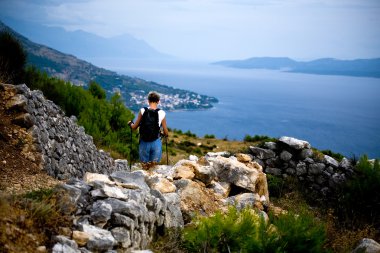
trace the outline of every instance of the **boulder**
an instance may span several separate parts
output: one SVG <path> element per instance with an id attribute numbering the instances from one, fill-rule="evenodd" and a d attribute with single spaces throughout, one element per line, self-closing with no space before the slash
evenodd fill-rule
<path id="1" fill-rule="evenodd" d="M 196 182 L 190 181 L 180 192 L 181 205 L 180 206 L 184 221 L 186 223 L 190 222 L 192 217 L 197 214 L 204 215 L 210 215 L 215 213 L 216 211 L 221 209 L 223 205 L 218 200 L 211 189 L 208 189 Z"/>
<path id="2" fill-rule="evenodd" d="M 111 185 L 115 184 L 114 182 L 110 180 L 109 176 L 107 175 L 96 173 L 86 172 L 83 178 L 83 179 L 86 184 L 90 184 L 90 185 L 97 181 L 106 183 Z"/>
<path id="3" fill-rule="evenodd" d="M 302 149 L 299 155 L 301 160 L 304 160 L 312 157 L 314 153 L 312 149 L 308 148 L 304 149 Z"/>
<path id="4" fill-rule="evenodd" d="M 310 149 L 311 147 L 311 146 L 307 141 L 301 140 L 291 137 L 284 136 L 279 139 L 280 142 L 285 144 L 292 148 L 297 150 L 306 149 Z"/>
<path id="5" fill-rule="evenodd" d="M 174 179 L 188 179 L 192 180 L 195 177 L 194 170 L 192 167 L 184 166 L 177 166 L 175 172 L 173 176 Z"/>
<path id="6" fill-rule="evenodd" d="M 326 164 L 331 166 L 335 168 L 339 167 L 339 165 L 338 161 L 337 161 L 333 158 L 327 155 L 324 155 L 324 161 Z"/>
<path id="7" fill-rule="evenodd" d="M 148 178 L 147 182 L 150 188 L 156 190 L 160 191 L 162 193 L 168 193 L 175 192 L 176 190 L 176 186 L 171 182 L 167 179 L 162 177 L 155 176 Z"/>
<path id="8" fill-rule="evenodd" d="M 110 250 L 117 244 L 117 242 L 110 231 L 99 228 L 91 225 L 83 224 L 82 227 L 83 232 L 87 233 L 89 235 L 89 239 L 87 243 L 87 248 L 93 251 L 98 252 Z"/>
<path id="9" fill-rule="evenodd" d="M 230 183 L 247 190 L 253 192 L 266 196 L 269 201 L 269 196 L 266 179 L 266 175 L 262 172 L 256 169 L 251 168 L 240 162 L 236 160 L 222 157 L 218 157 L 213 160 L 213 165 L 218 176 L 219 181 L 224 182 Z"/>
<path id="10" fill-rule="evenodd" d="M 380 244 L 373 240 L 374 239 L 365 238 L 361 240 L 358 245 L 351 253 L 380 253 Z"/>
<path id="11" fill-rule="evenodd" d="M 128 172 L 122 171 L 113 172 L 110 176 L 112 180 L 126 188 L 137 188 L 142 190 L 149 191 L 150 189 L 145 180 L 145 174 L 143 171 L 139 170 L 139 171 Z"/>
<path id="12" fill-rule="evenodd" d="M 89 234 L 86 233 L 81 231 L 75 230 L 72 234 L 72 238 L 78 245 L 78 246 L 82 247 L 86 245 L 89 239 Z"/>
<path id="13" fill-rule="evenodd" d="M 238 210 L 241 210 L 247 207 L 252 208 L 253 208 L 256 202 L 261 200 L 258 194 L 250 193 L 243 193 L 241 194 L 227 198 L 226 201 L 228 204 L 229 205 L 235 205 Z"/>
<path id="14" fill-rule="evenodd" d="M 289 152 L 285 150 L 281 152 L 280 156 L 281 160 L 285 161 L 289 161 L 292 157 L 292 154 Z"/>
<path id="15" fill-rule="evenodd" d="M 104 226 L 108 221 L 111 217 L 112 211 L 112 206 L 102 200 L 96 201 L 98 202 L 93 203 L 91 210 L 91 218 L 94 224 L 102 229 Z"/>
<path id="16" fill-rule="evenodd" d="M 265 142 L 264 145 L 264 147 L 268 149 L 275 150 L 277 149 L 277 144 L 274 142 Z"/>
<path id="17" fill-rule="evenodd" d="M 229 157 L 230 155 L 230 153 L 226 151 L 221 151 L 223 152 L 208 152 L 205 157 L 206 159 L 210 158 L 214 158 L 220 156 L 225 157 Z"/>
<path id="18" fill-rule="evenodd" d="M 339 164 L 339 167 L 344 169 L 345 171 L 350 170 L 352 169 L 352 165 L 350 160 L 345 157 L 344 157 Z"/>
<path id="19" fill-rule="evenodd" d="M 276 155 L 274 151 L 257 147 L 254 146 L 250 146 L 249 148 L 252 154 L 257 158 L 263 160 L 261 159 L 265 159 L 274 158 Z"/>
<path id="20" fill-rule="evenodd" d="M 183 227 L 184 225 L 184 221 L 182 215 L 180 205 L 181 207 L 181 199 L 178 193 L 168 193 L 163 195 L 167 203 L 167 209 L 165 212 L 165 219 L 164 223 L 165 227 L 170 228 L 174 228 Z"/>
<path id="21" fill-rule="evenodd" d="M 222 182 L 212 181 L 208 188 L 212 189 L 215 193 L 215 194 L 220 196 L 220 198 L 224 198 L 228 197 L 229 194 L 231 189 L 231 184 L 226 182 Z"/>
<path id="22" fill-rule="evenodd" d="M 206 185 L 210 184 L 212 180 L 216 177 L 216 173 L 213 167 L 209 166 L 200 166 L 196 165 L 198 166 L 194 166 L 194 169 L 195 179 L 197 179 L 206 184 Z"/>
<path id="23" fill-rule="evenodd" d="M 322 172 L 325 168 L 326 167 L 324 163 L 313 163 L 315 164 L 310 164 L 309 167 L 309 174 L 315 175 L 319 175 L 323 173 Z"/>
<path id="24" fill-rule="evenodd" d="M 121 247 L 124 248 L 128 248 L 132 245 L 130 231 L 123 227 L 116 227 L 111 230 L 112 236 L 114 237 L 118 244 L 121 244 Z"/>

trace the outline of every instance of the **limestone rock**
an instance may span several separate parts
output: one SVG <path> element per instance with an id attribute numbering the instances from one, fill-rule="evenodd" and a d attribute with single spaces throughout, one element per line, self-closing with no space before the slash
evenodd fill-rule
<path id="1" fill-rule="evenodd" d="M 167 202 L 167 210 L 165 214 L 165 222 L 164 220 L 165 227 L 172 228 L 170 227 L 176 228 L 185 226 L 184 225 L 184 221 L 182 215 L 180 205 L 181 207 L 181 200 L 180 196 L 176 193 L 166 193 L 168 194 L 164 194 L 164 197 Z"/>
<path id="2" fill-rule="evenodd" d="M 249 147 L 251 152 L 256 158 L 261 159 L 265 159 L 274 158 L 276 155 L 274 151 L 257 147 L 253 146 L 251 146 Z"/>
<path id="3" fill-rule="evenodd" d="M 301 140 L 291 137 L 284 136 L 280 138 L 279 141 L 297 150 L 306 149 L 310 149 L 311 147 L 311 145 L 306 141 Z"/>
<path id="4" fill-rule="evenodd" d="M 108 176 L 103 174 L 95 173 L 86 172 L 83 179 L 85 183 L 90 184 L 96 181 L 103 182 L 109 184 L 116 184 L 108 178 L 110 177 Z"/>
<path id="5" fill-rule="evenodd" d="M 91 212 L 91 218 L 94 224 L 101 228 L 105 227 L 104 226 L 111 217 L 112 211 L 112 206 L 109 204 L 101 200 L 99 200 L 92 205 Z"/>
<path id="6" fill-rule="evenodd" d="M 77 246 L 81 246 L 82 247 L 86 245 L 89 239 L 89 235 L 87 233 L 80 231 L 75 230 L 74 232 L 73 230 L 72 236 L 73 240 L 79 245 Z"/>
<path id="7" fill-rule="evenodd" d="M 209 166 L 200 166 L 196 165 L 198 166 L 194 166 L 194 170 L 195 178 L 199 180 L 207 185 L 211 183 L 212 180 L 216 177 L 216 173 L 213 167 Z"/>
<path id="8" fill-rule="evenodd" d="M 116 241 L 124 248 L 128 248 L 132 245 L 130 232 L 126 228 L 120 227 L 116 227 L 111 230 L 111 232 Z"/>
<path id="9" fill-rule="evenodd" d="M 117 183 L 120 183 L 124 185 L 128 185 L 133 186 L 142 190 L 144 190 L 149 191 L 149 187 L 146 182 L 145 180 L 145 176 L 144 172 L 140 171 L 128 172 L 120 171 L 118 171 L 113 173 L 109 176 Z"/>
<path id="10" fill-rule="evenodd" d="M 195 177 L 194 170 L 192 167 L 184 166 L 177 166 L 173 178 L 176 179 L 188 179 L 192 180 Z"/>
<path id="11" fill-rule="evenodd" d="M 334 167 L 337 168 L 339 165 L 338 161 L 337 161 L 333 158 L 327 155 L 324 155 L 324 161 L 325 163 Z"/>
<path id="12" fill-rule="evenodd" d="M 186 187 L 182 189 L 180 193 L 181 203 L 181 210 L 183 217 L 185 223 L 190 222 L 191 218 L 196 214 L 206 215 L 210 215 L 214 213 L 221 208 L 221 203 L 219 203 L 212 192 L 194 181 L 190 181 Z"/>
<path id="13" fill-rule="evenodd" d="M 151 189 L 157 190 L 161 192 L 162 193 L 168 193 L 175 192 L 176 190 L 176 186 L 171 182 L 168 179 L 156 176 L 154 177 L 149 178 L 148 183 Z"/>
<path id="14" fill-rule="evenodd" d="M 110 231 L 95 227 L 95 226 L 83 224 L 82 227 L 83 232 L 87 233 L 89 235 L 89 239 L 87 243 L 87 247 L 91 250 L 96 251 L 106 251 L 112 249 L 114 245 L 118 244 Z"/>
<path id="15" fill-rule="evenodd" d="M 280 156 L 281 160 L 285 161 L 289 161 L 292 157 L 292 154 L 289 152 L 285 150 L 281 152 Z"/>
<path id="16" fill-rule="evenodd" d="M 240 162 L 236 160 L 231 159 L 222 157 L 218 157 L 213 160 L 213 165 L 220 181 L 230 183 L 253 192 L 262 191 L 261 195 L 267 196 L 269 201 L 269 195 L 266 180 L 265 174 L 256 169 L 251 168 Z"/>
<path id="17" fill-rule="evenodd" d="M 222 182 L 212 181 L 209 187 L 218 195 L 222 198 L 224 198 L 228 197 L 229 194 L 231 189 L 231 184 L 226 182 Z"/>
<path id="18" fill-rule="evenodd" d="M 243 163 L 246 164 L 252 162 L 253 158 L 251 155 L 240 153 L 239 153 L 235 155 L 238 161 Z"/>
<path id="19" fill-rule="evenodd" d="M 350 253 L 380 253 L 380 244 L 373 240 L 368 238 L 363 238 L 359 243 L 359 245 Z"/>
<path id="20" fill-rule="evenodd" d="M 226 199 L 228 204 L 231 205 L 235 205 L 238 210 L 241 210 L 247 207 L 253 208 L 255 203 L 255 202 L 260 200 L 260 198 L 258 194 L 250 193 L 243 193 L 238 195 L 230 197 Z"/>

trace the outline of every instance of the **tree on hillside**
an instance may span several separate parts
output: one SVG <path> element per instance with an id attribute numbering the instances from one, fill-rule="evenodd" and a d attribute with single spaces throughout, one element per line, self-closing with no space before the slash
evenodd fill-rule
<path id="1" fill-rule="evenodd" d="M 24 69 L 26 62 L 26 54 L 23 48 L 17 39 L 12 36 L 9 32 L 4 31 L 0 33 L 0 81 L 6 83 L 18 84 L 23 81 L 24 77 Z"/>
<path id="2" fill-rule="evenodd" d="M 106 97 L 106 93 L 104 89 L 96 82 L 94 81 L 90 81 L 89 86 L 89 90 L 90 92 L 95 98 L 100 99 L 105 99 Z"/>

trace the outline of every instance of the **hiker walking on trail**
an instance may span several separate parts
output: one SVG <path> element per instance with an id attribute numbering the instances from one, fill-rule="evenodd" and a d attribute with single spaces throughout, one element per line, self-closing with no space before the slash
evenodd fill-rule
<path id="1" fill-rule="evenodd" d="M 168 132 L 166 120 L 166 112 L 158 108 L 160 97 L 156 92 L 150 92 L 148 95 L 148 99 L 149 107 L 145 107 L 140 109 L 136 122 L 129 121 L 128 124 L 132 130 L 139 128 L 140 139 L 139 142 L 139 157 L 141 162 L 143 162 L 143 166 L 147 169 L 161 161 L 162 153 L 162 144 L 160 138 L 160 132 L 161 126 L 163 129 L 163 133 L 166 138 L 168 136 Z"/>

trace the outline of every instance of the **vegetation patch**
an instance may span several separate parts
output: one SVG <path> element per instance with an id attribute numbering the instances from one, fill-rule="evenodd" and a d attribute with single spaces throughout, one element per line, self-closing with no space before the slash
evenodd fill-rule
<path id="1" fill-rule="evenodd" d="M 190 252 L 325 252 L 323 246 L 326 240 L 326 235 L 324 226 L 308 214 L 300 214 L 296 215 L 292 213 L 279 215 L 278 217 L 271 216 L 270 223 L 252 209 L 247 208 L 240 211 L 231 206 L 226 214 L 219 212 L 211 217 L 199 217 L 194 221 L 192 225 L 184 229 L 183 236 L 183 246 Z"/>
<path id="2" fill-rule="evenodd" d="M 62 212 L 62 206 L 68 206 L 64 195 L 51 189 L 46 189 L 30 192 L 24 195 L 4 195 L 0 196 L 0 249 L 4 249 L 0 252 L 36 252 L 37 247 L 44 246 L 48 248 L 53 246 L 53 235 L 60 234 L 60 229 L 66 227 L 70 228 L 72 224 L 72 220 L 70 216 L 71 212 Z"/>

